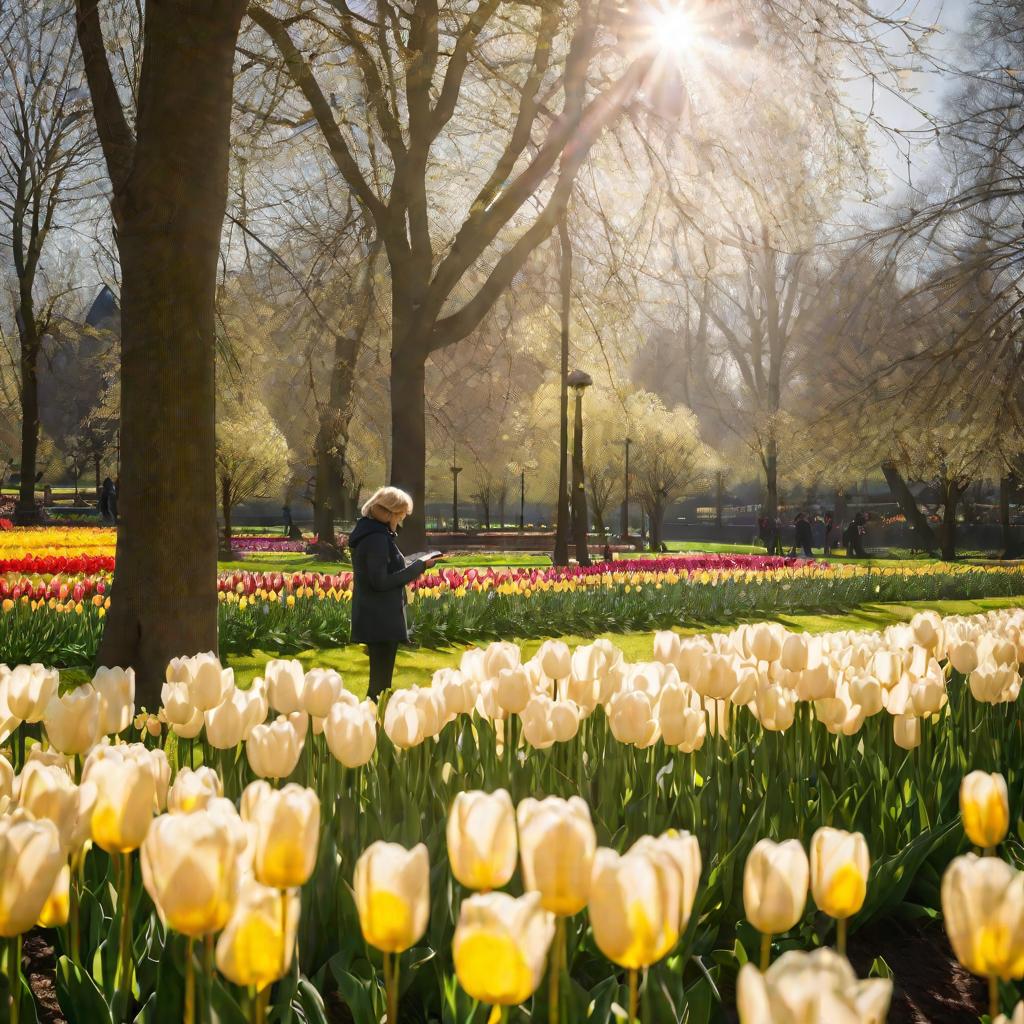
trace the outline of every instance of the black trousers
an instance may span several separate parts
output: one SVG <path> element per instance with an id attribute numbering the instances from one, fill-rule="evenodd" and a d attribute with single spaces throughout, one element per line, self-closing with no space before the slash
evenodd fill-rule
<path id="1" fill-rule="evenodd" d="M 369 680 L 368 697 L 376 701 L 380 695 L 391 687 L 397 651 L 399 644 L 395 642 L 366 643 L 367 650 L 369 657 Z"/>

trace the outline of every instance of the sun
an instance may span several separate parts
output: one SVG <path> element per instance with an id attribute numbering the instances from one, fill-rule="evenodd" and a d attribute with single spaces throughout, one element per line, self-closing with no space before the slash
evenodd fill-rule
<path id="1" fill-rule="evenodd" d="M 680 3 L 666 2 L 656 6 L 649 15 L 652 41 L 662 52 L 680 58 L 693 47 L 698 37 L 698 27 L 693 14 L 687 7 Z"/>

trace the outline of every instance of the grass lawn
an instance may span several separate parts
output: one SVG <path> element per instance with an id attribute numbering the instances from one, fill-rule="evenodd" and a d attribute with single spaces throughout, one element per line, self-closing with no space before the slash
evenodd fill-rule
<path id="1" fill-rule="evenodd" d="M 914 602 L 903 604 L 868 604 L 835 615 L 781 615 L 776 619 L 793 631 L 823 632 L 842 630 L 879 630 L 893 623 L 909 620 L 916 612 L 931 608 L 944 615 L 969 615 L 1000 607 L 1012 607 L 1024 604 L 1024 598 L 1011 597 L 960 601 Z M 295 656 L 307 669 L 316 666 L 334 668 L 344 676 L 348 688 L 360 696 L 366 695 L 369 662 L 361 645 L 306 650 Z M 456 666 L 465 647 L 436 649 L 401 649 L 397 660 L 395 677 L 398 687 L 427 684 L 436 669 Z M 602 634 L 615 642 L 624 652 L 628 661 L 648 660 L 652 655 L 653 633 Z M 245 686 L 261 672 L 265 663 L 275 655 L 270 652 L 256 651 L 249 655 L 231 656 L 227 663 L 234 668 L 236 681 Z M 526 657 L 532 656 L 543 640 L 519 640 Z M 561 638 L 572 647 L 591 642 L 592 638 L 569 635 Z M 678 629 L 682 635 L 728 629 L 720 625 L 715 627 Z"/>

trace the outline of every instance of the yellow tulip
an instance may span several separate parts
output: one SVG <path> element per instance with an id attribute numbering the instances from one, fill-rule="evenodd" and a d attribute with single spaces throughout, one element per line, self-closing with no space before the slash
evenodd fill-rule
<path id="1" fill-rule="evenodd" d="M 211 800 L 223 795 L 223 783 L 215 770 L 207 766 L 202 766 L 194 770 L 187 767 L 180 770 L 168 792 L 167 801 L 168 812 L 172 814 L 186 814 L 205 809 Z"/>
<path id="2" fill-rule="evenodd" d="M 140 856 L 143 882 L 165 926 L 194 938 L 221 930 L 226 924 L 232 911 L 237 885 L 238 864 L 235 839 L 223 815 L 197 810 L 189 814 L 165 814 L 154 821 L 142 845 Z"/>
<path id="3" fill-rule="evenodd" d="M 590 886 L 589 916 L 596 945 L 607 958 L 620 966 L 633 970 L 647 967 L 664 957 L 677 943 L 680 932 L 680 912 L 683 901 L 681 875 L 674 861 L 661 850 L 639 847 L 622 855 L 603 847 L 596 852 Z"/>
<path id="4" fill-rule="evenodd" d="M 809 866 L 807 856 L 798 840 L 793 840 L 777 843 L 763 838 L 753 848 L 748 856 L 744 871 L 743 897 L 746 917 L 757 930 L 766 935 L 780 934 L 793 928 L 803 915 L 809 883 Z"/>
<path id="5" fill-rule="evenodd" d="M 17 810 L 12 814 L 0 816 L 0 937 L 11 938 L 31 929 L 39 918 L 54 887 L 58 875 L 65 864 L 65 856 L 56 825 L 50 820 L 35 820 L 27 811 Z"/>
<path id="6" fill-rule="evenodd" d="M 83 783 L 88 780 L 91 771 L 103 761 L 130 762 L 145 770 L 153 778 L 154 792 L 154 812 L 159 813 L 165 808 L 170 778 L 170 766 L 165 753 L 160 749 L 151 750 L 141 743 L 111 745 L 101 744 L 94 747 L 88 756 L 83 767 L 82 778 Z M 70 774 L 70 761 L 66 767 Z"/>
<path id="7" fill-rule="evenodd" d="M 469 791 L 456 794 L 447 822 L 446 833 L 448 853 L 453 875 L 466 888 L 485 891 L 501 888 L 510 880 L 515 870 L 517 855 L 515 814 L 510 795 L 506 790 L 500 789 L 492 793 Z"/>
<path id="8" fill-rule="evenodd" d="M 539 801 L 532 798 L 523 799 L 517 807 L 517 817 L 524 889 L 540 892 L 542 906 L 556 915 L 571 916 L 581 911 L 587 904 L 594 856 L 596 851 L 596 836 L 587 803 L 575 796 L 565 800 L 552 796 Z"/>
<path id="9" fill-rule="evenodd" d="M 37 923 L 40 928 L 53 928 L 65 926 L 69 920 L 70 908 L 70 867 L 66 862 L 58 873 L 50 893 L 40 913 Z"/>
<path id="10" fill-rule="evenodd" d="M 147 765 L 134 759 L 106 757 L 92 763 L 82 778 L 95 787 L 96 795 L 91 814 L 91 832 L 93 841 L 108 853 L 126 853 L 137 849 L 141 844 L 150 826 L 157 802 L 156 786 L 153 772 Z"/>
<path id="11" fill-rule="evenodd" d="M 300 910 L 300 902 L 297 890 L 281 892 L 250 879 L 241 885 L 230 919 L 216 944 L 216 961 L 218 970 L 231 982 L 242 987 L 251 987 L 261 991 L 284 975 L 291 965 Z"/>
<path id="12" fill-rule="evenodd" d="M 809 953 L 795 950 L 785 953 L 762 974 L 751 962 L 744 965 L 737 978 L 737 1002 L 740 1024 L 884 1024 L 887 1018 L 893 983 L 888 978 L 859 981 L 846 959 L 826 947 Z"/>
<path id="13" fill-rule="evenodd" d="M 70 691 L 62 697 L 55 695 L 48 703 L 44 717 L 44 724 L 50 745 L 65 755 L 84 755 L 96 742 L 101 734 L 100 728 L 101 714 L 101 697 L 91 684 L 86 684 Z"/>
<path id="14" fill-rule="evenodd" d="M 1009 813 L 1007 783 L 1001 774 L 973 771 L 962 780 L 959 797 L 963 828 L 971 842 L 984 849 L 994 848 L 1005 839 L 1009 829 Z"/>
<path id="15" fill-rule="evenodd" d="M 308 880 L 316 863 L 320 818 L 320 802 L 314 790 L 291 784 L 278 791 L 259 783 L 253 783 L 246 792 L 253 790 L 260 795 L 258 801 L 242 797 L 242 817 L 254 828 L 254 874 L 261 884 L 280 889 L 299 887 Z"/>
<path id="16" fill-rule="evenodd" d="M 954 859 L 944 874 L 941 889 L 941 901 L 945 927 L 955 954 L 960 963 L 974 974 L 1006 981 L 1024 977 L 1024 875 L 998 858 L 968 854 Z"/>
<path id="17" fill-rule="evenodd" d="M 553 915 L 543 909 L 538 893 L 528 893 L 516 899 L 502 892 L 471 896 L 463 901 L 453 941 L 453 956 L 456 975 L 461 986 L 471 997 L 489 1005 L 511 1006 L 525 1002 L 536 991 L 544 972 L 547 954 L 555 931 Z"/>
<path id="18" fill-rule="evenodd" d="M 702 870 L 702 859 L 697 838 L 687 831 L 680 832 L 673 829 L 667 831 L 658 837 L 646 836 L 634 843 L 631 851 L 663 853 L 672 863 L 679 875 L 680 891 L 680 905 L 679 932 L 685 931 L 692 914 Z"/>
<path id="19" fill-rule="evenodd" d="M 429 865 L 427 847 L 422 843 L 409 850 L 397 844 L 378 841 L 367 848 L 358 859 L 355 867 L 353 885 L 356 905 L 363 936 L 367 943 L 386 953 L 400 953 L 414 945 L 424 935 L 429 915 Z"/>
<path id="20" fill-rule="evenodd" d="M 832 918 L 845 919 L 857 913 L 862 907 L 866 896 L 870 859 L 865 837 L 860 832 L 852 833 L 824 826 L 814 833 L 810 847 L 810 867 L 811 887 L 815 902 L 819 909 Z"/>

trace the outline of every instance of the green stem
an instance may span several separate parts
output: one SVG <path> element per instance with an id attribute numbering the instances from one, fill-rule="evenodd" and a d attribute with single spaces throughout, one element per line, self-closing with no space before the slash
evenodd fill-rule
<path id="1" fill-rule="evenodd" d="M 121 913 L 119 954 L 120 966 L 119 970 L 118 987 L 124 998 L 123 1007 L 127 1013 L 132 993 L 132 930 L 131 909 L 132 853 L 123 853 L 119 896 Z"/>
<path id="2" fill-rule="evenodd" d="M 989 976 L 988 981 L 989 1005 L 989 1011 L 990 1021 L 994 1022 L 999 1013 L 1000 1008 L 999 989 L 999 982 L 997 976 Z"/>
<path id="3" fill-rule="evenodd" d="M 214 960 L 214 934 L 209 934 L 204 937 L 203 944 L 203 987 L 204 1011 L 206 1024 L 210 1024 L 214 1019 L 214 1013 L 212 1003 L 212 991 L 215 967 Z"/>
<path id="4" fill-rule="evenodd" d="M 771 944 L 772 936 L 769 932 L 761 934 L 760 957 L 760 969 L 763 974 L 767 970 L 770 964 L 771 954 Z"/>
<path id="5" fill-rule="evenodd" d="M 270 985 L 256 992 L 251 1004 L 252 1006 L 252 1024 L 266 1024 L 266 1013 L 270 990 Z"/>
<path id="6" fill-rule="evenodd" d="M 9 1020 L 10 1024 L 19 1024 L 20 1018 L 21 988 L 21 935 L 19 934 L 9 939 L 7 945 L 7 972 L 10 995 L 10 1009 Z"/>
<path id="7" fill-rule="evenodd" d="M 630 969 L 628 976 L 628 1019 L 627 1024 L 635 1024 L 638 1020 L 638 971 L 635 969 Z"/>
<path id="8" fill-rule="evenodd" d="M 288 901 L 288 890 L 283 889 L 280 893 L 280 919 L 282 948 L 281 955 L 281 977 L 283 978 L 287 972 L 288 966 L 288 945 L 287 940 L 288 928 L 287 923 Z"/>
<path id="9" fill-rule="evenodd" d="M 69 918 L 68 925 L 69 933 L 70 959 L 76 964 L 80 962 L 80 894 L 79 887 L 80 883 L 78 866 L 73 861 L 72 865 L 69 894 Z"/>
<path id="10" fill-rule="evenodd" d="M 390 954 L 386 952 L 382 954 L 386 1000 L 386 1024 L 398 1024 L 398 994 L 399 958 L 398 954 Z"/>
<path id="11" fill-rule="evenodd" d="M 841 918 L 837 920 L 836 945 L 837 951 L 841 956 L 846 956 L 847 936 L 847 918 Z"/>
<path id="12" fill-rule="evenodd" d="M 195 1024 L 195 982 L 194 959 L 194 939 L 189 937 L 187 942 L 185 966 L 185 991 L 184 1024 Z"/>
<path id="13" fill-rule="evenodd" d="M 564 954 L 565 934 L 565 918 L 559 915 L 556 919 L 556 930 L 550 953 L 549 970 L 549 1024 L 558 1024 L 560 1013 L 559 996 L 561 965 L 561 961 Z"/>

